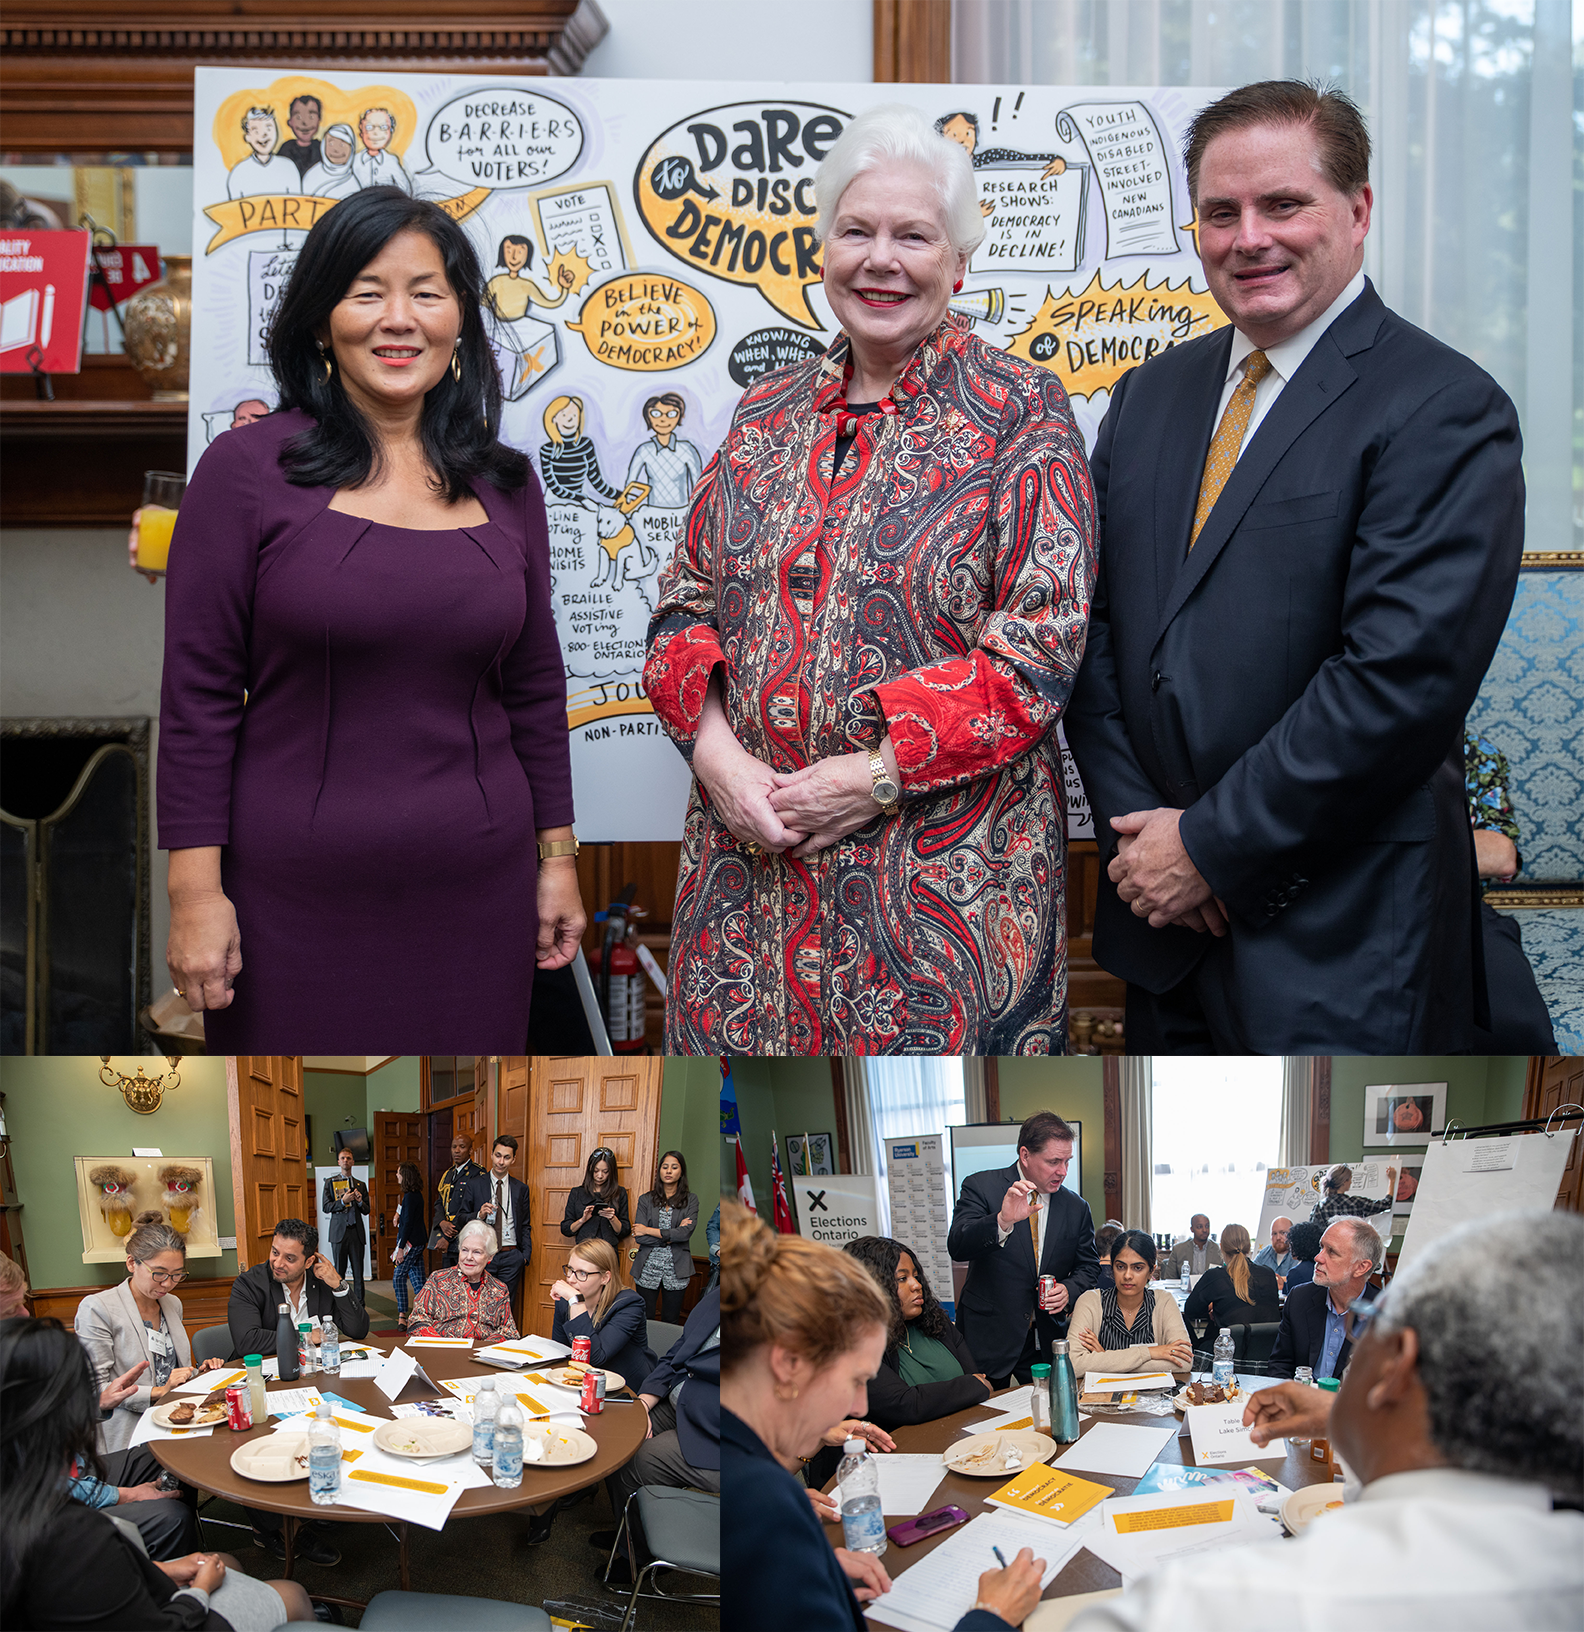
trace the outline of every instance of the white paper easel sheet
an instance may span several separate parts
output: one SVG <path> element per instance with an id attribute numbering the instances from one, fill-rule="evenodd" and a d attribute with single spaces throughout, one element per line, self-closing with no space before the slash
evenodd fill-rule
<path id="1" fill-rule="evenodd" d="M 1073 1446 L 1054 1459 L 1053 1465 L 1071 1472 L 1085 1472 L 1131 1478 L 1141 1478 L 1177 1432 L 1177 1426 L 1157 1427 L 1101 1422 L 1090 1427 Z"/>

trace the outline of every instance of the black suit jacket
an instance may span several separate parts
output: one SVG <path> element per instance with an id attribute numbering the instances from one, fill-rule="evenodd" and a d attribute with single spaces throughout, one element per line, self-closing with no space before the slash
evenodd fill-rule
<path id="1" fill-rule="evenodd" d="M 947 1238 L 951 1258 L 970 1265 L 957 1310 L 957 1326 L 984 1374 L 996 1379 L 1010 1374 L 1020 1355 L 1037 1302 L 1038 1276 L 1052 1273 L 1067 1287 L 1069 1312 L 1080 1293 L 1096 1285 L 1100 1268 L 1088 1204 L 1065 1188 L 1043 1198 L 1048 1211 L 1041 1263 L 1035 1267 L 1033 1241 L 1026 1222 L 1017 1226 L 1002 1247 L 996 1220 L 1007 1189 L 1020 1175 L 1016 1162 L 1007 1168 L 970 1174 L 964 1181 Z M 1043 1348 L 1065 1329 L 1065 1316 L 1057 1319 L 1038 1313 Z"/>
<path id="2" fill-rule="evenodd" d="M 899 1346 L 893 1345 L 886 1349 L 879 1369 L 867 1386 L 867 1418 L 886 1430 L 937 1419 L 984 1403 L 989 1391 L 976 1375 L 981 1368 L 956 1327 L 949 1322 L 939 1340 L 950 1350 L 962 1368 L 963 1376 L 909 1386 L 902 1378 L 898 1364 Z"/>
<path id="3" fill-rule="evenodd" d="M 1233 339 L 1230 327 L 1166 351 L 1118 381 L 1091 460 L 1101 532 L 1098 581 L 1084 658 L 1064 724 L 1107 857 L 1115 849 L 1110 817 L 1166 805 L 1183 809 L 1180 835 L 1197 868 L 1231 912 L 1228 943 L 1176 926 L 1153 931 L 1122 902 L 1102 869 L 1093 945 L 1098 963 L 1151 992 L 1166 992 L 1212 951 L 1239 1043 L 1253 1052 L 1417 1053 L 1466 1049 L 1485 997 L 1474 861 L 1463 783 L 1461 728 L 1506 622 L 1522 553 L 1524 498 L 1517 413 L 1499 386 L 1471 362 L 1389 312 L 1370 284 L 1323 334 L 1249 441 L 1191 552 L 1186 547 Z"/>
<path id="4" fill-rule="evenodd" d="M 338 1199 L 335 1190 L 337 1176 L 327 1176 L 323 1183 L 321 1208 L 329 1217 L 327 1236 L 330 1244 L 337 1244 L 345 1240 L 361 1240 L 364 1235 L 363 1217 L 369 1212 L 369 1196 L 364 1181 L 354 1179 L 344 1201 Z"/>
<path id="5" fill-rule="evenodd" d="M 1311 1282 L 1290 1290 L 1283 1311 L 1281 1325 L 1267 1365 L 1268 1375 L 1291 1379 L 1299 1365 L 1315 1368 L 1318 1364 L 1325 1339 L 1325 1314 L 1330 1288 Z M 1335 1375 L 1340 1377 L 1351 1355 L 1351 1339 L 1344 1339 L 1338 1355 Z M 1372 1303 L 1379 1292 L 1367 1284 L 1361 1296 Z"/>
<path id="6" fill-rule="evenodd" d="M 529 1185 L 507 1174 L 503 1200 L 510 1209 L 516 1235 L 515 1247 L 527 1262 L 531 1253 L 531 1210 Z M 463 1187 L 455 1216 L 459 1229 L 478 1217 L 480 1208 L 494 1202 L 494 1181 L 492 1173 L 484 1172 L 469 1179 Z M 492 1216 L 486 1223 L 495 1230 L 498 1241 L 501 1234 L 500 1222 Z"/>
<path id="7" fill-rule="evenodd" d="M 678 1383 L 686 1383 L 678 1397 L 676 1433 L 685 1461 L 695 1469 L 720 1469 L 721 1411 L 719 1401 L 720 1351 L 718 1337 L 721 1322 L 719 1287 L 708 1290 L 687 1318 L 681 1336 L 642 1383 L 639 1392 L 664 1400 Z"/>
<path id="8" fill-rule="evenodd" d="M 232 1359 L 252 1354 L 275 1354 L 278 1306 L 284 1300 L 267 1262 L 254 1265 L 234 1279 L 228 1303 L 228 1320 L 232 1343 Z M 338 1296 L 310 1272 L 307 1278 L 306 1306 L 310 1317 L 319 1320 L 332 1314 L 338 1329 L 348 1337 L 362 1340 L 369 1332 L 369 1318 L 349 1276 L 343 1280 L 344 1294 Z"/>

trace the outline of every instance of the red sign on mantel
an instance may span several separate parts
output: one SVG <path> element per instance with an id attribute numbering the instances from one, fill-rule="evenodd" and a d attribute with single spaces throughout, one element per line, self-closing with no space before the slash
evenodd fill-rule
<path id="1" fill-rule="evenodd" d="M 88 278 L 89 236 L 88 231 L 23 231 L 0 233 L 0 372 L 65 374 L 80 372 Z"/>
<path id="2" fill-rule="evenodd" d="M 109 311 L 112 297 L 116 305 L 121 304 L 142 288 L 157 281 L 160 276 L 159 252 L 153 245 L 123 245 L 118 247 L 98 249 L 94 257 L 105 278 L 104 284 L 93 278 L 91 268 L 89 302 L 94 310 Z"/>

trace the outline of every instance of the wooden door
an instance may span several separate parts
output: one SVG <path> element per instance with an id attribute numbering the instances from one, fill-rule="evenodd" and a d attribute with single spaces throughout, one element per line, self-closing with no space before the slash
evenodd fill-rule
<path id="1" fill-rule="evenodd" d="M 531 1131 L 528 1180 L 533 1190 L 534 1231 L 532 1257 L 525 1283 L 524 1331 L 549 1334 L 554 1312 L 548 1289 L 559 1278 L 569 1244 L 559 1231 L 570 1191 L 581 1182 L 589 1154 L 601 1144 L 616 1152 L 619 1181 L 628 1188 L 630 1216 L 638 1193 L 650 1186 L 657 1154 L 663 1058 L 557 1057 L 535 1056 L 528 1063 L 528 1124 Z M 627 1281 L 629 1242 L 624 1242 L 619 1261 L 623 1280 Z"/>
<path id="2" fill-rule="evenodd" d="M 1584 1103 L 1584 1058 L 1574 1056 L 1530 1058 L 1523 1115 L 1525 1119 L 1544 1119 L 1563 1105 Z M 1576 1133 L 1555 1203 L 1557 1209 L 1584 1213 L 1584 1162 L 1580 1155 L 1580 1147 L 1584 1142 L 1584 1127 L 1576 1122 L 1567 1125 Z"/>
<path id="3" fill-rule="evenodd" d="M 395 1268 L 390 1257 L 396 1243 L 396 1222 L 400 1196 L 399 1165 L 410 1162 L 423 1177 L 422 1196 L 429 1194 L 424 1119 L 420 1112 L 398 1113 L 379 1111 L 374 1114 L 373 1140 L 374 1168 L 370 1194 L 376 1216 L 371 1220 L 375 1253 L 374 1279 L 390 1280 Z"/>
<path id="4" fill-rule="evenodd" d="M 228 1106 L 238 1262 L 240 1271 L 267 1260 L 276 1222 L 291 1216 L 313 1225 L 318 1215 L 305 1144 L 301 1056 L 228 1056 L 226 1061 Z"/>

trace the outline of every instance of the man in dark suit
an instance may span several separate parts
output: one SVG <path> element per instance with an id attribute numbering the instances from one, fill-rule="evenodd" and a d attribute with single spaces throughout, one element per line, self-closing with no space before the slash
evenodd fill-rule
<path id="1" fill-rule="evenodd" d="M 1481 369 L 1388 311 L 1360 269 L 1371 210 L 1368 133 L 1351 102 L 1292 81 L 1236 90 L 1196 116 L 1186 149 L 1205 277 L 1232 325 L 1166 350 L 1117 382 L 1092 460 L 1101 534 L 1099 576 L 1083 662 L 1065 722 L 1105 856 L 1092 946 L 1098 963 L 1127 980 L 1127 1045 L 1137 1052 L 1422 1053 L 1467 1050 L 1485 999 L 1473 847 L 1462 797 L 1461 728 L 1506 621 L 1521 559 L 1524 505 L 1517 416 L 1507 396 Z"/>
<path id="2" fill-rule="evenodd" d="M 1089 1206 L 1076 1193 L 1062 1188 L 1073 1153 L 1073 1130 L 1056 1114 L 1042 1110 L 1026 1120 L 1019 1131 L 1017 1160 L 1011 1167 L 970 1174 L 963 1183 L 947 1239 L 951 1257 L 970 1266 L 958 1305 L 957 1327 L 994 1391 L 1006 1386 L 1012 1375 L 1029 1382 L 1029 1368 L 1065 1332 L 1067 1312 L 1080 1294 L 1098 1283 L 1099 1263 Z M 1038 1280 L 1048 1274 L 1058 1278 L 1054 1293 L 1041 1303 Z"/>
<path id="3" fill-rule="evenodd" d="M 515 1136 L 500 1135 L 492 1147 L 490 1171 L 469 1179 L 462 1190 L 458 1210 L 459 1226 L 477 1219 L 495 1231 L 500 1248 L 487 1266 L 488 1272 L 503 1282 L 515 1309 L 515 1290 L 531 1253 L 531 1213 L 529 1185 L 511 1176 L 509 1169 L 519 1147 Z"/>
<path id="4" fill-rule="evenodd" d="M 345 1275 L 350 1262 L 357 1297 L 361 1303 L 364 1294 L 363 1269 L 367 1237 L 363 1219 L 369 1212 L 369 1196 L 365 1185 L 352 1176 L 353 1152 L 343 1147 L 338 1154 L 340 1178 L 328 1177 L 324 1179 L 321 1210 L 328 1215 L 328 1238 L 333 1250 L 337 1274 Z"/>
<path id="5" fill-rule="evenodd" d="M 1267 1367 L 1268 1375 L 1291 1378 L 1300 1364 L 1310 1367 L 1316 1382 L 1329 1377 L 1340 1378 L 1351 1356 L 1353 1318 L 1347 1308 L 1356 1298 L 1372 1303 L 1378 1291 L 1367 1282 L 1384 1261 L 1385 1247 L 1378 1232 L 1361 1217 L 1338 1218 L 1325 1231 L 1314 1264 L 1313 1281 L 1291 1289 L 1284 1305 L 1281 1324 Z"/>

